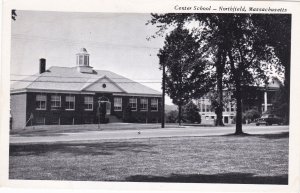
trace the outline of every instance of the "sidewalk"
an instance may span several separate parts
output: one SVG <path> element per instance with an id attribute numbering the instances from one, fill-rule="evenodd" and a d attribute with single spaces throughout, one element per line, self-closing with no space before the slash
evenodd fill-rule
<path id="1" fill-rule="evenodd" d="M 79 141 L 111 139 L 120 139 L 143 138 L 147 138 L 170 137 L 189 137 L 193 136 L 197 137 L 202 136 L 216 136 L 220 135 L 233 134 L 235 130 L 235 126 L 229 127 L 202 127 L 187 126 L 179 128 L 150 129 L 136 130 L 138 129 L 130 130 L 96 131 L 70 132 L 52 133 L 54 134 L 49 133 L 45 136 L 34 136 L 10 135 L 10 143 L 39 143 L 48 142 Z M 251 134 L 266 134 L 288 132 L 289 129 L 288 126 L 262 126 L 258 127 L 254 126 L 244 126 L 243 128 L 244 132 Z"/>

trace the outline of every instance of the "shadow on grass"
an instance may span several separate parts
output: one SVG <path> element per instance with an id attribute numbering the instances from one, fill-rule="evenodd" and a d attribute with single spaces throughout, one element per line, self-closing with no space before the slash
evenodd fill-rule
<path id="1" fill-rule="evenodd" d="M 168 182 L 191 183 L 218 183 L 241 184 L 278 184 L 287 185 L 288 183 L 288 175 L 272 176 L 254 176 L 254 174 L 248 173 L 226 173 L 222 174 L 215 174 L 211 175 L 197 174 L 186 174 L 188 175 L 180 174 L 172 174 L 169 176 L 162 176 L 140 175 L 136 175 L 128 177 L 127 177 L 125 181 L 136 182 Z"/>
<path id="2" fill-rule="evenodd" d="M 125 142 L 104 142 L 100 143 L 66 143 L 44 144 L 28 144 L 30 145 L 18 144 L 10 145 L 10 156 L 25 156 L 29 155 L 40 156 L 44 156 L 45 154 L 58 153 L 62 153 L 71 154 L 75 156 L 78 155 L 112 155 L 116 152 L 123 152 L 144 153 L 142 152 L 155 154 L 155 152 L 151 150 L 154 145 L 144 144 L 145 143 Z"/>
<path id="3" fill-rule="evenodd" d="M 289 132 L 280 132 L 282 133 L 270 134 L 252 134 L 244 133 L 239 135 L 233 134 L 221 135 L 223 136 L 238 137 L 258 137 L 268 139 L 275 139 L 288 138 L 289 136 Z"/>
<path id="4" fill-rule="evenodd" d="M 264 138 L 269 139 L 278 139 L 285 138 L 289 138 L 289 132 L 280 132 L 282 133 L 274 134 L 269 134 L 258 135 L 256 136 Z"/>

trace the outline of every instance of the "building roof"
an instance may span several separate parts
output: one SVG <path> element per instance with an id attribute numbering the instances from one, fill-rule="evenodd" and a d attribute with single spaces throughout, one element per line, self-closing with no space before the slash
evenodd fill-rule
<path id="1" fill-rule="evenodd" d="M 14 93 L 28 91 L 41 91 L 47 92 L 47 91 L 70 92 L 111 92 L 119 94 L 154 95 L 161 95 L 161 93 L 153 89 L 134 81 L 117 74 L 110 71 L 102 70 L 94 70 L 93 73 L 80 73 L 76 67 L 62 67 L 52 66 L 45 72 L 41 74 L 37 73 L 22 80 L 18 81 L 11 85 L 11 92 Z"/>

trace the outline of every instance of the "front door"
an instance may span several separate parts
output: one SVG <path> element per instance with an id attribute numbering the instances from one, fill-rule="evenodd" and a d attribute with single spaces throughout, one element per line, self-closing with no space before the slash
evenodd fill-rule
<path id="1" fill-rule="evenodd" d="M 111 114 L 111 103 L 110 102 L 106 102 L 106 114 L 109 115 Z"/>
<path id="2" fill-rule="evenodd" d="M 102 110 L 102 113 L 105 112 L 105 115 L 110 115 L 111 113 L 111 103 L 107 97 L 103 96 L 98 98 L 98 102 Z"/>

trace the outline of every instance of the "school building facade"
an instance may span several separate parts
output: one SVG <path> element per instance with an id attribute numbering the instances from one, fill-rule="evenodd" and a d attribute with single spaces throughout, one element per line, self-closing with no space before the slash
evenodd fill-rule
<path id="1" fill-rule="evenodd" d="M 46 70 L 46 59 L 40 59 L 40 69 L 38 73 L 16 82 L 11 87 L 11 107 L 12 129 L 21 129 L 27 126 L 34 125 L 49 125 L 96 124 L 99 120 L 99 112 L 105 108 L 105 115 L 110 122 L 123 122 L 126 115 L 126 109 L 130 108 L 130 113 L 135 122 L 148 123 L 156 123 L 161 121 L 161 93 L 144 85 L 112 72 L 104 70 L 95 70 L 90 66 L 89 61 L 90 56 L 85 48 L 82 48 L 76 56 L 76 66 L 72 67 L 65 67 L 53 66 Z"/>

